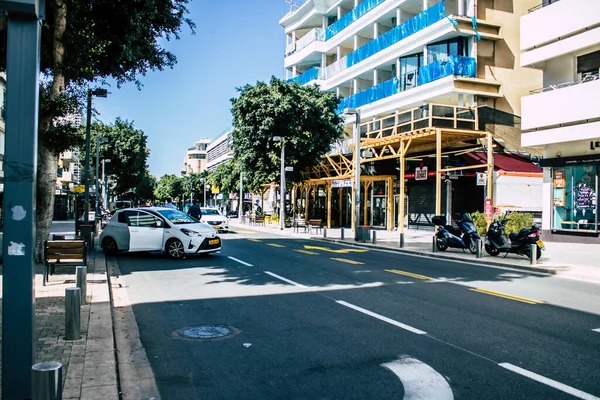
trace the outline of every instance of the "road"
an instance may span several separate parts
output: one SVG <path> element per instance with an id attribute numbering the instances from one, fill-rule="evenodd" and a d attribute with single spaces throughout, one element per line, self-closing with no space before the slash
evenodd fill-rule
<path id="1" fill-rule="evenodd" d="M 146 350 L 163 399 L 543 399 L 576 398 L 595 399 L 600 397 L 600 330 L 600 298 L 600 286 L 535 274 L 350 247 L 241 230 L 225 235 L 222 253 L 173 262 L 159 255 L 121 255 L 117 259 L 139 327 L 141 341 Z M 231 335 L 220 339 L 185 339 L 179 333 L 182 329 L 213 324 L 229 328 Z"/>

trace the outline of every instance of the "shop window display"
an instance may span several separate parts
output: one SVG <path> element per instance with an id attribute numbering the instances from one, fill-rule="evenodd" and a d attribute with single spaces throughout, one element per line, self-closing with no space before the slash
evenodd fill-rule
<path id="1" fill-rule="evenodd" d="M 586 165 L 582 166 L 557 168 L 553 169 L 553 200 L 554 204 L 553 221 L 553 229 L 581 230 L 598 231 L 598 205 L 597 201 L 598 193 L 598 167 L 594 165 Z"/>

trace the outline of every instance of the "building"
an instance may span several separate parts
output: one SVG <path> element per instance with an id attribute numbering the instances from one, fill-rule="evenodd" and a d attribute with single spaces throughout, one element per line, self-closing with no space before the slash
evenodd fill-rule
<path id="1" fill-rule="evenodd" d="M 543 71 L 543 83 L 522 98 L 522 145 L 529 148 L 540 148 L 545 156 L 541 163 L 544 168 L 543 211 L 542 228 L 545 236 L 555 241 L 583 241 L 599 242 L 598 193 L 599 187 L 598 176 L 600 161 L 600 2 L 593 0 L 545 1 L 521 18 L 521 66 Z"/>
<path id="2" fill-rule="evenodd" d="M 333 91 L 344 98 L 337 112 L 350 108 L 360 111 L 361 150 L 372 158 L 361 160 L 361 224 L 393 229 L 405 215 L 404 224 L 431 225 L 431 216 L 444 211 L 450 215 L 459 211 L 483 211 L 486 199 L 492 200 L 494 190 L 499 190 L 502 174 L 510 174 L 513 184 L 528 186 L 532 177 L 541 182 L 541 171 L 522 155 L 520 121 L 521 97 L 541 84 L 541 72 L 520 66 L 519 20 L 540 0 L 501 2 L 490 0 L 309 0 L 279 20 L 287 37 L 284 62 L 288 79 L 303 85 L 318 84 L 322 90 Z M 306 214 L 327 219 L 327 225 L 354 226 L 354 202 L 351 198 L 352 150 L 347 141 L 338 147 L 339 154 L 330 156 L 316 175 L 292 193 L 293 203 Z M 501 205 L 526 211 L 541 211 L 541 201 L 527 194 L 527 199 Z M 476 172 L 486 171 L 490 185 L 476 185 Z M 506 158 L 507 171 L 494 164 L 493 153 Z M 352 132 L 352 118 L 347 119 L 347 134 Z M 481 151 L 484 157 L 472 157 L 468 154 Z M 520 170 L 528 170 L 525 176 L 519 176 Z"/>
<path id="3" fill-rule="evenodd" d="M 5 139 L 5 115 L 6 93 L 6 73 L 1 71 L 0 76 L 0 193 L 4 194 L 3 193 L 4 189 L 4 167 Z"/>
<path id="4" fill-rule="evenodd" d="M 205 138 L 200 140 L 196 142 L 194 146 L 188 149 L 187 154 L 184 158 L 183 165 L 182 174 L 199 173 L 203 171 L 207 168 L 207 149 L 209 145 L 212 141 L 212 139 Z"/>
<path id="5" fill-rule="evenodd" d="M 206 169 L 209 171 L 214 171 L 218 165 L 222 164 L 233 158 L 232 135 L 232 128 L 228 128 L 222 135 L 212 141 L 207 147 L 207 158 Z"/>

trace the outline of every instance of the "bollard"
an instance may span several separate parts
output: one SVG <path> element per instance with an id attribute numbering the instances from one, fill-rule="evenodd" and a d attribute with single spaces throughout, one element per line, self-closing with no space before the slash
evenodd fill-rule
<path id="1" fill-rule="evenodd" d="M 86 300 L 87 293 L 87 266 L 78 266 L 76 269 L 76 287 L 80 289 L 80 297 L 81 295 L 80 304 L 85 306 L 87 299 Z"/>
<path id="2" fill-rule="evenodd" d="M 78 340 L 81 338 L 80 329 L 80 302 L 81 296 L 79 288 L 75 287 L 76 288 L 67 288 L 65 291 L 65 340 Z"/>
<path id="3" fill-rule="evenodd" d="M 341 240 L 344 240 L 344 228 L 341 228 Z"/>
<path id="4" fill-rule="evenodd" d="M 372 244 L 376 244 L 377 241 L 376 236 L 376 231 L 374 230 L 372 230 L 372 236 L 371 241 L 372 239 Z"/>
<path id="5" fill-rule="evenodd" d="M 323 238 L 327 238 L 327 227 L 325 227 L 327 226 L 323 227 Z"/>
<path id="6" fill-rule="evenodd" d="M 400 233 L 399 242 L 399 248 L 403 248 L 404 246 L 404 233 Z"/>
<path id="7" fill-rule="evenodd" d="M 536 265 L 537 263 L 537 244 L 530 244 L 530 265 Z"/>
<path id="8" fill-rule="evenodd" d="M 482 240 L 480 239 L 476 239 L 476 258 L 478 258 L 478 259 L 483 257 L 483 253 Z"/>
<path id="9" fill-rule="evenodd" d="M 432 251 L 433 253 L 437 253 L 438 252 L 437 243 L 437 239 L 435 235 L 433 236 L 432 245 Z"/>
<path id="10" fill-rule="evenodd" d="M 32 400 L 62 400 L 62 363 L 51 361 L 36 364 L 32 366 Z"/>

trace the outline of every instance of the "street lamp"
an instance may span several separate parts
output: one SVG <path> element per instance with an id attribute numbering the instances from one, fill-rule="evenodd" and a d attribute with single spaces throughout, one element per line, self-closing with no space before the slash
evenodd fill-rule
<path id="1" fill-rule="evenodd" d="M 206 207 L 206 182 L 204 178 L 201 178 L 202 185 L 203 189 L 203 207 Z"/>
<path id="2" fill-rule="evenodd" d="M 274 136 L 273 139 L 274 142 L 281 142 L 281 159 L 280 182 L 280 230 L 283 230 L 285 226 L 285 198 L 286 192 L 285 169 L 285 138 L 280 136 Z"/>
<path id="3" fill-rule="evenodd" d="M 360 110 L 353 108 L 348 108 L 344 110 L 344 115 L 348 116 L 353 115 L 356 117 L 353 125 L 353 135 L 355 148 L 354 157 L 354 161 L 355 183 L 354 188 L 355 210 L 354 236 L 356 241 L 360 240 L 358 227 L 360 216 L 360 188 L 361 190 L 360 181 Z"/>
<path id="4" fill-rule="evenodd" d="M 243 209 L 243 174 L 244 173 L 240 172 L 240 193 L 239 206 L 239 210 L 238 217 L 239 221 L 242 221 Z"/>
<path id="5" fill-rule="evenodd" d="M 84 220 L 85 224 L 89 224 L 89 199 L 90 155 L 91 128 L 92 110 L 92 100 L 93 96 L 107 98 L 107 89 L 97 88 L 95 89 L 88 89 L 87 98 L 87 115 L 86 138 L 86 151 L 85 158 L 84 181 L 85 186 L 84 203 Z"/>
<path id="6" fill-rule="evenodd" d="M 95 207 L 95 215 L 97 219 L 100 213 L 100 199 L 99 182 L 102 182 L 99 178 L 99 159 L 100 155 L 99 146 L 100 143 L 107 143 L 109 138 L 103 137 L 96 137 L 96 164 L 95 187 L 96 196 Z"/>
<path id="7" fill-rule="evenodd" d="M 108 181 L 107 176 L 105 170 L 105 165 L 106 163 L 110 163 L 112 161 L 109 159 L 103 159 L 102 162 L 102 168 L 103 188 L 103 197 L 105 206 L 108 211 L 108 207 Z"/>

